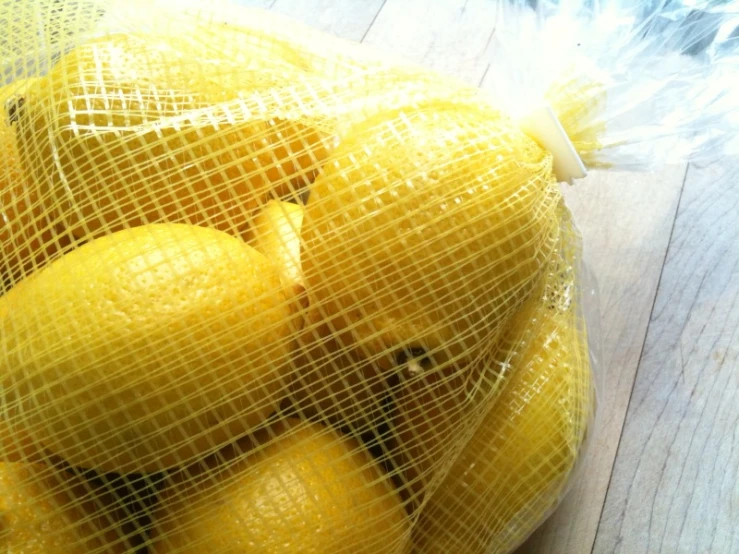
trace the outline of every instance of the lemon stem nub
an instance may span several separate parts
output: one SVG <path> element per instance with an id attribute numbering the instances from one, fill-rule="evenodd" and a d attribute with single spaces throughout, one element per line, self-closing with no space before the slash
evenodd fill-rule
<path id="1" fill-rule="evenodd" d="M 431 360 L 426 354 L 426 350 L 421 347 L 410 347 L 412 348 L 402 350 L 396 357 L 396 361 L 399 366 L 405 366 L 404 369 L 408 377 L 413 377 L 421 374 L 431 366 Z"/>

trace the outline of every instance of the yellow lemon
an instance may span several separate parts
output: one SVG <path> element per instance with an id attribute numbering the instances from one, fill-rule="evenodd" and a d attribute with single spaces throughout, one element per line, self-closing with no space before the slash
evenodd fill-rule
<path id="1" fill-rule="evenodd" d="M 49 454 L 44 452 L 43 448 L 34 443 L 33 439 L 26 432 L 22 430 L 12 428 L 8 421 L 4 418 L 0 418 L 0 462 L 14 462 L 37 463 L 49 460 Z"/>
<path id="2" fill-rule="evenodd" d="M 393 452 L 397 466 L 404 479 L 403 492 L 412 497 L 415 508 L 421 504 L 425 496 L 437 486 L 454 459 L 501 394 L 511 367 L 516 366 L 521 347 L 541 327 L 543 294 L 547 287 L 542 281 L 528 301 L 513 318 L 504 336 L 494 347 L 494 352 L 474 363 L 459 367 L 453 366 L 444 370 L 418 374 L 401 382 L 398 394 L 394 394 L 395 412 L 393 431 L 396 441 Z"/>
<path id="3" fill-rule="evenodd" d="M 354 345 L 367 359 L 387 368 L 411 358 L 436 367 L 475 359 L 496 340 L 512 313 L 530 295 L 559 234 L 554 213 L 560 194 L 551 172 L 551 157 L 501 115 L 482 105 L 439 100 L 371 117 L 346 133 L 311 188 L 304 221 L 302 264 L 312 320 L 330 324 L 345 345 Z"/>
<path id="4" fill-rule="evenodd" d="M 565 324 L 563 328 L 551 323 L 544 326 L 536 340 L 529 345 L 519 367 L 515 369 L 500 398 L 476 430 L 422 510 L 415 535 L 416 551 L 426 553 L 509 553 L 532 532 L 558 503 L 578 458 L 593 408 L 590 369 L 581 330 Z"/>
<path id="5" fill-rule="evenodd" d="M 543 296 L 534 299 L 517 315 L 496 356 L 507 368 L 499 394 L 485 397 L 482 403 L 468 401 L 465 413 L 450 417 L 464 400 L 440 393 L 445 389 L 408 390 L 399 403 L 397 427 L 406 480 L 427 485 L 434 479 L 433 486 L 426 491 L 414 532 L 414 549 L 420 553 L 509 553 L 531 533 L 557 504 L 579 458 L 594 409 L 594 393 L 586 333 L 579 312 L 579 299 L 575 290 L 577 261 L 572 252 L 562 252 L 562 263 L 552 264 Z M 563 248 L 570 242 L 577 243 L 569 234 Z"/>
<path id="6" fill-rule="evenodd" d="M 252 56 L 270 59 L 275 57 L 313 74 L 328 78 L 344 78 L 359 72 L 366 72 L 399 62 L 376 49 L 320 31 L 293 18 L 273 12 L 257 9 L 235 9 L 231 5 L 226 13 L 229 21 L 220 23 L 199 19 L 195 23 L 197 29 L 209 35 L 209 43 L 232 59 L 248 64 Z"/>
<path id="7" fill-rule="evenodd" d="M 358 434 L 376 431 L 379 425 L 387 420 L 385 403 L 390 392 L 385 373 L 380 367 L 357 355 L 355 350 L 347 349 L 325 324 L 315 328 L 311 325 L 299 335 L 291 375 L 290 397 L 294 407 L 305 417 L 322 419 L 342 427 L 346 426 Z"/>
<path id="8" fill-rule="evenodd" d="M 21 94 L 33 81 L 29 79 L 15 82 L 0 88 L 0 277 L 3 281 L 0 292 L 3 292 L 24 276 L 31 273 L 34 269 L 44 265 L 71 244 L 70 237 L 51 222 L 42 202 L 42 195 L 24 171 L 20 162 L 16 143 L 15 126 L 11 124 L 11 113 L 14 108 L 13 97 Z M 6 103 L 9 111 L 5 109 Z"/>
<path id="9" fill-rule="evenodd" d="M 359 433 L 372 430 L 384 415 L 382 401 L 387 392 L 384 381 L 385 377 L 377 366 L 356 358 L 355 353 L 344 350 L 327 325 L 323 325 L 316 329 L 309 325 L 309 331 L 298 335 L 291 373 L 291 404 L 305 417 L 323 419 L 339 425 L 347 425 Z M 267 203 L 250 223 L 248 230 L 241 235 L 245 240 L 277 265 L 285 284 L 302 294 L 304 287 L 300 257 L 301 250 L 300 233 L 303 219 L 304 207 L 298 204 L 273 200 Z"/>
<path id="10" fill-rule="evenodd" d="M 256 554 L 321 553 L 384 554 L 409 552 L 410 521 L 390 480 L 357 442 L 319 424 L 286 420 L 257 437 L 242 455 L 240 448 L 235 448 L 220 466 L 213 464 L 197 475 L 185 473 L 165 489 L 154 517 L 154 537 L 150 552 L 158 554 L 207 552 L 211 554 L 247 551 Z"/>
<path id="11" fill-rule="evenodd" d="M 63 470 L 41 464 L 15 463 L 0 463 L 0 549 L 4 552 L 21 552 L 25 554 L 115 554 L 129 551 L 127 539 L 117 527 L 117 514 L 109 495 L 101 494 L 81 479 Z"/>
<path id="12" fill-rule="evenodd" d="M 108 36 L 80 45 L 60 59 L 50 72 L 27 90 L 17 114 L 20 157 L 46 192 L 51 193 L 60 217 L 76 236 L 96 236 L 127 227 L 156 222 L 181 222 L 205 225 L 234 232 L 266 198 L 287 194 L 313 180 L 320 161 L 325 155 L 323 136 L 300 119 L 282 115 L 288 108 L 268 92 L 292 84 L 299 69 L 252 56 L 252 64 L 240 64 L 217 53 L 202 36 L 184 34 L 179 36 L 122 34 Z"/>
<path id="13" fill-rule="evenodd" d="M 1 297 L 0 344 L 3 398 L 14 425 L 25 430 L 37 441 L 76 466 L 126 473 L 156 471 L 185 463 L 262 424 L 281 399 L 284 373 L 291 351 L 292 338 L 299 324 L 276 268 L 263 255 L 236 238 L 216 230 L 181 224 L 158 224 L 129 229 L 95 240 L 54 262 Z"/>
<path id="14" fill-rule="evenodd" d="M 275 200 L 269 200 L 250 223 L 248 230 L 241 236 L 251 245 L 278 266 L 285 285 L 300 289 L 304 287 L 300 257 L 300 234 L 302 226 L 304 209 L 302 205 L 291 202 Z"/>

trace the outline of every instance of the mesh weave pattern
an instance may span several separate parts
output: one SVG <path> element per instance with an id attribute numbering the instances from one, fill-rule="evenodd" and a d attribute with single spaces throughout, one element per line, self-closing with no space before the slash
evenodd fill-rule
<path id="1" fill-rule="evenodd" d="M 165 3 L 61 2 L 41 1 L 0 4 L 0 20 L 9 24 L 0 48 L 4 79 L 0 128 L 0 406 L 0 548 L 31 553 L 106 552 L 184 553 L 189 552 L 507 552 L 521 542 L 557 504 L 582 449 L 594 408 L 585 326 L 579 307 L 580 242 L 552 172 L 552 157 L 476 90 L 258 11 L 230 11 L 228 26 L 204 6 L 185 10 Z M 579 110 L 560 93 L 556 102 L 574 125 Z M 584 129 L 582 144 L 596 138 Z"/>

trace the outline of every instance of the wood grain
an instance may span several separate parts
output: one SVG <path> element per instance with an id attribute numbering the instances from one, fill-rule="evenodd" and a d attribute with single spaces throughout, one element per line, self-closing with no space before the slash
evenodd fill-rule
<path id="1" fill-rule="evenodd" d="M 387 0 L 368 32 L 363 42 L 400 56 L 407 60 L 458 78 L 468 83 L 477 85 L 481 82 L 488 65 L 488 50 L 493 34 L 496 15 L 496 3 L 488 0 L 435 0 L 431 2 L 424 0 Z"/>
<path id="2" fill-rule="evenodd" d="M 243 6 L 254 8 L 265 9 L 270 9 L 276 1 L 274 0 L 233 0 L 234 5 Z"/>
<path id="3" fill-rule="evenodd" d="M 594 435 L 582 469 L 564 502 L 548 521 L 519 549 L 519 553 L 583 554 L 591 552 L 635 376 L 685 173 L 685 167 L 671 167 L 657 174 L 616 172 L 612 173 L 594 172 L 585 180 L 565 189 L 566 200 L 583 235 L 586 258 L 598 282 L 601 317 L 600 325 L 602 354 L 600 366 L 604 378 L 599 395 L 600 411 Z"/>
<path id="4" fill-rule="evenodd" d="M 272 11 L 283 13 L 310 25 L 316 28 L 349 40 L 361 41 L 383 4 L 385 0 L 342 0 L 338 2 L 334 0 L 276 0 L 271 7 Z"/>
<path id="5" fill-rule="evenodd" d="M 736 161 L 689 170 L 659 289 L 594 551 L 598 553 L 739 553 L 739 187 L 739 165 Z"/>

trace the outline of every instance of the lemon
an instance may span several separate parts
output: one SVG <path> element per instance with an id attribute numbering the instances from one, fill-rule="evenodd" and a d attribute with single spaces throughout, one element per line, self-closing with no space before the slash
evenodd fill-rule
<path id="1" fill-rule="evenodd" d="M 531 301 L 516 317 L 496 356 L 500 363 L 508 366 L 499 395 L 484 396 L 484 403 L 474 405 L 450 394 L 441 394 L 442 387 L 408 391 L 398 404 L 397 430 L 403 458 L 406 481 L 427 485 L 433 481 L 433 488 L 427 489 L 414 532 L 414 551 L 426 553 L 509 553 L 528 536 L 558 503 L 580 456 L 594 408 L 594 391 L 588 352 L 587 336 L 579 311 L 579 299 L 574 287 L 577 281 L 574 252 L 562 252 L 562 263 L 551 264 L 544 295 Z M 570 234 L 562 248 L 573 250 L 567 244 L 576 242 Z M 464 406 L 461 414 L 456 416 L 452 410 Z"/>
<path id="2" fill-rule="evenodd" d="M 9 114 L 3 107 L 7 105 L 12 111 L 13 107 L 12 99 L 21 93 L 32 83 L 30 79 L 15 82 L 0 88 L 0 277 L 4 282 L 0 288 L 0 293 L 25 275 L 30 274 L 34 269 L 42 266 L 71 244 L 70 237 L 53 225 L 48 218 L 43 206 L 41 193 L 28 178 L 21 165 L 16 143 L 15 128 L 10 122 Z"/>
<path id="3" fill-rule="evenodd" d="M 127 227 L 156 222 L 186 222 L 234 232 L 264 200 L 299 189 L 314 178 L 319 162 L 325 155 L 323 136 L 300 119 L 281 115 L 288 109 L 268 92 L 292 84 L 301 69 L 253 56 L 251 64 L 241 64 L 220 55 L 207 41 L 208 35 L 119 34 L 99 38 L 79 46 L 61 58 L 50 72 L 27 90 L 17 116 L 20 156 L 45 192 L 53 194 L 52 204 L 65 224 L 77 237 L 96 236 Z"/>
<path id="4" fill-rule="evenodd" d="M 242 552 L 275 554 L 300 552 L 316 554 L 341 552 L 382 554 L 408 552 L 410 523 L 391 481 L 357 442 L 321 425 L 288 420 L 278 423 L 269 433 L 264 432 L 248 445 L 251 449 L 242 455 L 237 447 L 220 466 L 212 464 L 198 475 L 184 474 L 165 489 L 155 513 L 152 553 Z"/>
<path id="5" fill-rule="evenodd" d="M 302 267 L 313 320 L 329 324 L 341 337 L 342 342 L 386 369 L 411 358 L 436 367 L 473 360 L 495 341 L 513 312 L 530 295 L 559 234 L 554 213 L 560 193 L 551 172 L 551 157 L 499 114 L 482 105 L 439 100 L 371 117 L 346 133 L 310 189 L 303 230 Z"/>
<path id="6" fill-rule="evenodd" d="M 303 219 L 303 207 L 297 203 L 275 200 L 269 200 L 250 223 L 248 231 L 241 235 L 245 240 L 277 265 L 285 284 L 300 289 L 304 287 L 300 257 L 301 248 L 300 235 Z"/>
<path id="7" fill-rule="evenodd" d="M 81 479 L 62 470 L 41 464 L 15 463 L 0 463 L 0 549 L 4 552 L 21 552 L 25 554 L 67 554 L 122 553 L 128 551 L 125 539 L 116 527 L 116 513 L 103 495 L 98 495 Z"/>
<path id="8" fill-rule="evenodd" d="M 315 329 L 308 324 L 307 330 L 299 335 L 291 373 L 290 397 L 293 405 L 304 417 L 319 418 L 342 427 L 348 427 L 357 434 L 375 431 L 386 419 L 384 401 L 390 392 L 385 373 L 380 367 L 357 355 L 356 351 L 346 348 L 325 324 Z"/>
<path id="9" fill-rule="evenodd" d="M 383 414 L 382 399 L 385 392 L 384 376 L 377 366 L 356 358 L 355 354 L 345 351 L 325 324 L 316 329 L 310 326 L 307 332 L 298 334 L 290 373 L 292 405 L 305 417 L 323 419 L 339 425 L 348 425 L 360 433 L 374 428 L 376 423 Z M 241 235 L 245 240 L 277 265 L 286 286 L 293 288 L 297 294 L 302 294 L 304 287 L 300 258 L 301 252 L 300 231 L 302 226 L 304 207 L 296 203 L 273 200 L 265 205 L 250 223 L 248 230 Z"/>
<path id="10" fill-rule="evenodd" d="M 277 57 L 282 63 L 286 61 L 308 72 L 332 79 L 341 79 L 360 72 L 364 72 L 398 63 L 396 59 L 391 59 L 379 50 L 322 32 L 291 17 L 269 11 L 248 8 L 244 9 L 229 9 L 226 13 L 229 22 L 220 24 L 198 19 L 196 26 L 212 35 L 210 42 L 231 59 L 249 63 L 251 56 L 266 57 Z"/>
<path id="11" fill-rule="evenodd" d="M 426 553 L 469 553 L 510 552 L 530 534 L 559 502 L 580 453 L 593 405 L 589 366 L 581 331 L 567 324 L 562 327 L 549 321 L 536 340 L 529 345 L 520 365 L 514 372 L 501 397 L 482 422 L 422 511 L 415 534 L 416 551 Z"/>
<path id="12" fill-rule="evenodd" d="M 469 441 L 476 428 L 480 425 L 485 413 L 494 408 L 512 367 L 516 366 L 521 347 L 541 327 L 542 305 L 546 283 L 541 282 L 533 295 L 513 318 L 501 340 L 495 345 L 494 352 L 479 361 L 459 367 L 450 367 L 440 371 L 419 374 L 402 382 L 397 393 L 393 395 L 395 406 L 393 433 L 397 440 L 393 452 L 397 466 L 405 483 L 403 492 L 411 496 L 415 507 L 421 505 L 425 496 L 436 488 L 465 443 Z"/>
<path id="13" fill-rule="evenodd" d="M 5 462 L 17 462 L 36 463 L 46 461 L 49 455 L 42 450 L 25 431 L 12 428 L 8 421 L 4 418 L 0 418 L 0 463 Z"/>
<path id="14" fill-rule="evenodd" d="M 291 351 L 292 337 L 299 325 L 275 267 L 263 255 L 236 238 L 216 230 L 181 224 L 157 224 L 126 230 L 95 240 L 54 262 L 1 297 L 0 344 L 3 398 L 14 425 L 25 430 L 38 442 L 76 466 L 123 473 L 156 471 L 178 465 L 231 441 L 234 436 L 259 427 L 280 401 L 284 374 Z"/>

